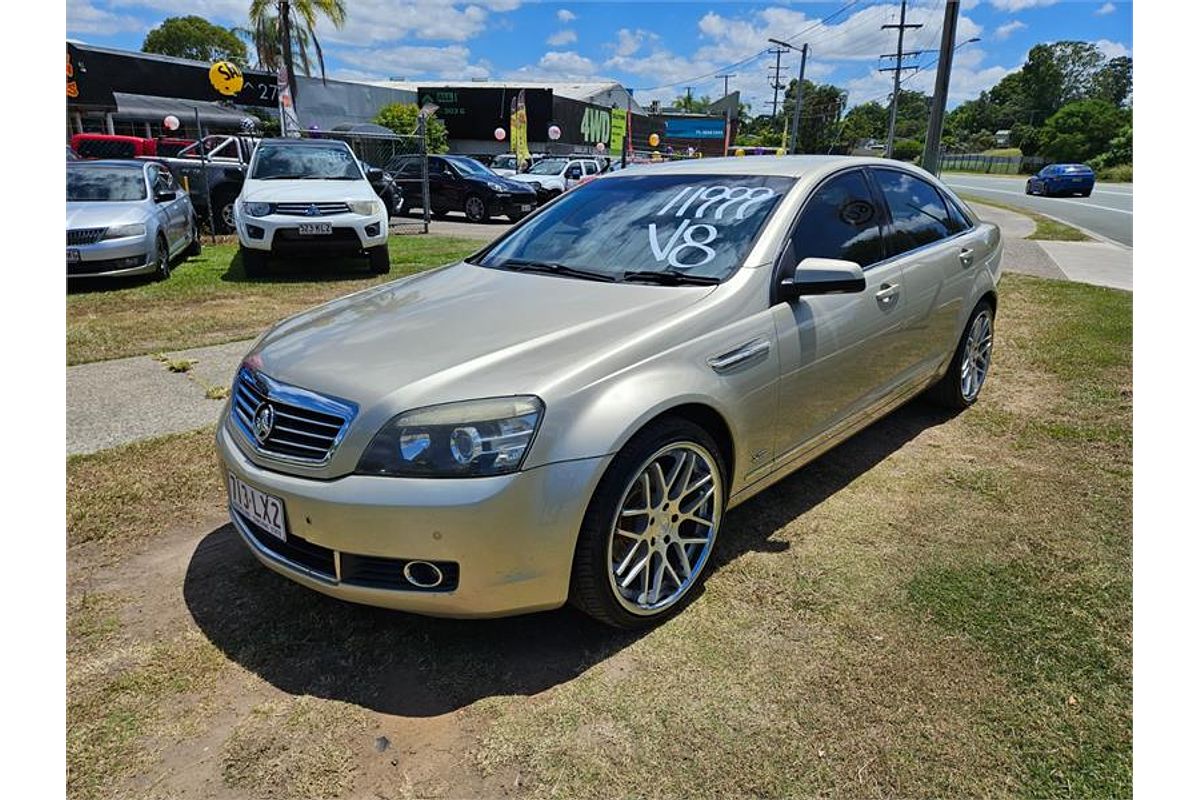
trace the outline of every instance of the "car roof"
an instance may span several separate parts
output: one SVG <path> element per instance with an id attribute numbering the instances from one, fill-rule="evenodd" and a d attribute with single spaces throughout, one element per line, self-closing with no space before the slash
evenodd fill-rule
<path id="1" fill-rule="evenodd" d="M 276 137 L 262 139 L 258 146 L 268 145 L 315 146 L 322 146 L 332 144 L 340 144 L 344 146 L 349 147 L 347 143 L 339 139 L 332 138 L 326 139 L 313 139 L 297 138 Z"/>
<path id="2" fill-rule="evenodd" d="M 777 176 L 798 178 L 820 175 L 850 166 L 863 166 L 886 167 L 927 175 L 925 171 L 908 163 L 885 158 L 858 156 L 811 155 L 772 156 L 759 156 L 723 157 L 688 159 L 670 162 L 638 164 L 638 175 L 675 174 L 688 174 Z"/>

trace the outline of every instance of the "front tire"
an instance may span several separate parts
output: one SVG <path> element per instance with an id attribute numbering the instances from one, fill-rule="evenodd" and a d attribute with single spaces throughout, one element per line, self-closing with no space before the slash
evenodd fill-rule
<path id="1" fill-rule="evenodd" d="M 489 218 L 486 202 L 480 196 L 472 194 L 465 199 L 463 211 L 469 222 L 476 223 L 486 222 Z"/>
<path id="2" fill-rule="evenodd" d="M 236 226 L 234 211 L 237 195 L 226 193 L 217 194 L 214 198 L 214 216 L 213 223 L 217 229 L 216 234 L 228 234 L 236 232 Z"/>
<path id="3" fill-rule="evenodd" d="M 160 234 L 156 238 L 154 258 L 155 260 L 155 269 L 154 274 L 155 280 L 162 281 L 168 279 L 171 273 L 170 252 L 166 239 Z"/>
<path id="4" fill-rule="evenodd" d="M 988 301 L 982 300 L 973 310 L 945 375 L 929 392 L 929 398 L 939 405 L 954 410 L 964 410 L 976 402 L 990 367 L 994 334 L 994 310 Z"/>
<path id="5" fill-rule="evenodd" d="M 636 629 L 657 625 L 679 611 L 697 594 L 711 559 L 726 502 L 727 468 L 712 436 L 700 426 L 683 419 L 669 418 L 640 431 L 623 447 L 606 470 L 588 506 L 577 543 L 571 577 L 570 602 L 595 619 L 617 628 Z"/>
<path id="6" fill-rule="evenodd" d="M 185 257 L 195 257 L 201 255 L 202 250 L 202 246 L 199 226 L 195 217 L 191 217 L 190 230 L 191 239 L 188 246 L 184 252 Z"/>
<path id="7" fill-rule="evenodd" d="M 386 274 L 390 272 L 390 254 L 387 244 L 372 247 L 367 249 L 370 271 L 374 274 Z"/>

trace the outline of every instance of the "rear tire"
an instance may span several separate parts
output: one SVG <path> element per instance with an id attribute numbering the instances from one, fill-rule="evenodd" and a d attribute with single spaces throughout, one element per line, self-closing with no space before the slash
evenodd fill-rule
<path id="1" fill-rule="evenodd" d="M 624 629 L 640 629 L 657 625 L 684 608 L 697 594 L 710 565 L 726 500 L 728 469 L 711 434 L 693 422 L 670 417 L 638 432 L 618 453 L 604 473 L 588 505 L 576 545 L 569 595 L 570 603 L 602 623 Z M 646 473 L 655 474 L 655 464 L 663 480 L 643 478 Z M 627 531 L 641 529 L 635 536 Z"/>
<path id="2" fill-rule="evenodd" d="M 199 225 L 194 215 L 191 219 L 191 225 L 190 229 L 191 235 L 191 240 L 184 252 L 185 257 L 195 257 L 200 255 L 202 251 L 202 246 Z"/>
<path id="3" fill-rule="evenodd" d="M 236 231 L 234 216 L 234 211 L 237 195 L 226 192 L 214 195 L 213 202 L 213 223 L 218 234 L 228 234 Z"/>
<path id="4" fill-rule="evenodd" d="M 388 274 L 390 271 L 390 254 L 387 244 L 372 247 L 367 249 L 370 271 L 374 274 Z"/>
<path id="5" fill-rule="evenodd" d="M 984 384 L 990 365 L 994 335 L 994 311 L 988 300 L 981 300 L 972 311 L 944 377 L 928 391 L 928 399 L 943 407 L 958 411 L 968 408 L 976 402 Z"/>
<path id="6" fill-rule="evenodd" d="M 240 250 L 243 268 L 246 276 L 250 278 L 259 278 L 265 276 L 267 270 L 268 260 L 268 254 L 262 251 L 242 247 Z"/>

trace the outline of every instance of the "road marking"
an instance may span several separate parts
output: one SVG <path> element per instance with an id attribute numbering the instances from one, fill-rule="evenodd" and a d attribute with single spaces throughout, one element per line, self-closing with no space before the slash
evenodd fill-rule
<path id="1" fill-rule="evenodd" d="M 1129 215 L 1134 213 L 1130 210 L 1122 209 L 1105 206 L 1074 200 L 1069 200 L 1062 198 L 1047 198 L 1043 197 L 1042 199 L 1055 201 L 1059 203 L 1067 203 L 1093 209 L 1101 209 Z M 1023 192 L 1017 192 L 1006 190 L 987 188 L 962 184 L 948 183 L 947 185 L 957 188 L 964 189 L 972 189 L 977 191 L 1000 193 L 1025 197 L 1027 195 Z"/>

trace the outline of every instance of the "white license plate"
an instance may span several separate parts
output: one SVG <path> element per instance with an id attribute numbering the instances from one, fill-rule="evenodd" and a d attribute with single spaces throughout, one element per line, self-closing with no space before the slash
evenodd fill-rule
<path id="1" fill-rule="evenodd" d="M 531 211 L 532 206 L 529 204 L 521 204 L 520 207 L 520 211 L 527 212 Z"/>
<path id="2" fill-rule="evenodd" d="M 332 233 L 332 223 L 301 223 L 299 226 L 299 234 L 304 235 L 328 235 Z"/>
<path id="3" fill-rule="evenodd" d="M 66 254 L 66 259 L 68 263 L 76 263 L 81 261 L 80 251 L 76 249 L 67 249 Z"/>
<path id="4" fill-rule="evenodd" d="M 256 524 L 281 540 L 286 541 L 286 526 L 283 500 L 260 491 L 248 485 L 229 472 L 228 477 L 229 498 L 234 507 Z"/>

